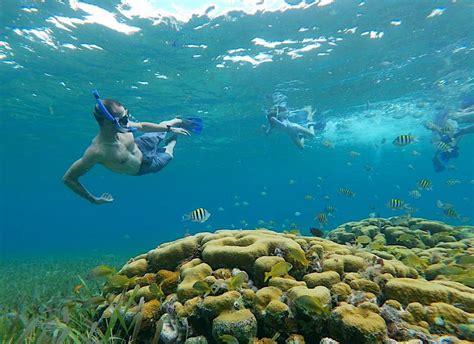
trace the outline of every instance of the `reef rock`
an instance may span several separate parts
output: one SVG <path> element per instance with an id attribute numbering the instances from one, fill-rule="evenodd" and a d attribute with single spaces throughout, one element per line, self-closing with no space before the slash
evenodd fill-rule
<path id="1" fill-rule="evenodd" d="M 386 325 L 384 319 L 379 315 L 366 308 L 351 306 L 353 305 L 344 305 L 337 307 L 333 312 L 329 324 L 329 329 L 332 337 L 344 343 L 359 343 L 364 344 L 377 343 L 381 343 L 386 336 Z"/>
<path id="2" fill-rule="evenodd" d="M 471 226 L 454 227 L 435 221 L 403 217 L 386 219 L 368 219 L 341 225 L 329 234 L 327 239 L 279 233 L 263 229 L 253 230 L 220 230 L 214 233 L 201 233 L 159 246 L 130 260 L 119 270 L 117 279 L 125 284 L 109 287 L 106 281 L 103 296 L 107 299 L 97 310 L 97 319 L 107 319 L 117 307 L 126 314 L 127 326 L 141 312 L 142 323 L 138 339 L 149 343 L 155 334 L 157 323 L 163 326 L 160 337 L 162 343 L 183 342 L 191 344 L 220 342 L 224 340 L 236 340 L 241 343 L 270 344 L 274 335 L 279 334 L 278 343 L 392 343 L 420 338 L 426 341 L 439 341 L 441 334 L 465 341 L 471 340 L 474 306 L 474 292 L 472 285 L 474 242 Z M 265 282 L 263 277 L 279 262 L 291 262 L 291 270 L 279 272 Z"/>
<path id="3" fill-rule="evenodd" d="M 246 309 L 242 309 L 234 312 L 225 312 L 214 319 L 212 329 L 213 337 L 217 342 L 222 335 L 232 335 L 241 343 L 247 343 L 257 335 L 257 320 L 250 310 Z"/>

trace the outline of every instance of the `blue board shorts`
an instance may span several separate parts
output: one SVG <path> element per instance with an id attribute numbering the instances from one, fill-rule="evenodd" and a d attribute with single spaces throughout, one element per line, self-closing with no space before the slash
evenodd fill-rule
<path id="1" fill-rule="evenodd" d="M 158 148 L 159 144 L 163 141 L 166 136 L 166 132 L 155 132 L 153 133 L 147 133 L 141 136 L 135 138 L 135 142 L 138 147 L 142 153 L 143 157 L 141 165 L 139 171 L 136 175 L 142 175 L 151 173 L 155 173 L 159 171 L 163 168 L 172 160 L 172 156 L 165 152 L 165 148 Z"/>

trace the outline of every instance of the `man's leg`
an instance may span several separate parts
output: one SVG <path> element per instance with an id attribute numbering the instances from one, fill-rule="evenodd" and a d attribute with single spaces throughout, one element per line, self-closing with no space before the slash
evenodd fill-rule
<path id="1" fill-rule="evenodd" d="M 460 129 L 456 134 L 455 132 L 454 137 L 458 137 L 463 135 L 470 134 L 474 133 L 474 125 L 473 125 Z"/>
<path id="2" fill-rule="evenodd" d="M 166 141 L 165 152 L 169 154 L 172 158 L 173 157 L 174 149 L 176 145 L 177 141 L 177 138 L 175 134 L 168 139 Z"/>
<path id="3" fill-rule="evenodd" d="M 303 135 L 303 136 L 308 138 L 312 138 L 315 136 L 314 131 L 314 126 L 311 126 L 309 129 L 297 124 L 295 124 L 295 128 L 299 134 Z"/>
<path id="4" fill-rule="evenodd" d="M 459 123 L 474 123 L 474 108 L 469 108 L 462 111 L 459 111 L 455 113 L 451 116 L 451 118 Z"/>
<path id="5" fill-rule="evenodd" d="M 298 148 L 303 149 L 304 149 L 304 139 L 302 138 L 298 135 L 292 135 L 291 138 L 294 143 Z"/>

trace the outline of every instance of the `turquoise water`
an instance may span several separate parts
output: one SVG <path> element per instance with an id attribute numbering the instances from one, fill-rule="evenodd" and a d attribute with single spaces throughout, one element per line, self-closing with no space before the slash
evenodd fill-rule
<path id="1" fill-rule="evenodd" d="M 431 133 L 422 125 L 445 111 L 460 110 L 462 102 L 474 98 L 474 38 L 472 34 L 473 3 L 469 1 L 318 1 L 291 6 L 282 1 L 222 1 L 204 15 L 210 1 L 181 2 L 179 7 L 159 1 L 129 1 L 129 5 L 115 1 L 9 1 L 1 3 L 2 34 L 0 39 L 1 109 L 2 134 L 0 181 L 0 250 L 7 255 L 30 253 L 44 255 L 68 252 L 140 253 L 188 233 L 235 228 L 271 227 L 280 231 L 290 229 L 294 222 L 303 234 L 320 224 L 313 218 L 329 204 L 337 209 L 324 229 L 329 230 L 344 222 L 364 218 L 374 212 L 384 217 L 404 214 L 384 206 L 390 198 L 399 198 L 419 210 L 413 215 L 459 224 L 459 219 L 446 219 L 436 200 L 452 204 L 463 220 L 472 225 L 474 180 L 472 152 L 474 135 L 463 137 L 459 144 L 459 155 L 443 173 L 434 172 L 431 160 L 435 151 Z M 160 122 L 178 114 L 203 117 L 206 127 L 201 135 L 179 138 L 173 162 L 158 174 L 135 177 L 115 174 L 98 165 L 80 180 L 96 197 L 108 191 L 116 200 L 108 205 L 92 205 L 71 192 L 62 182 L 63 173 L 83 152 L 99 129 L 92 115 L 94 100 L 90 91 L 96 87 L 104 98 L 114 98 L 123 103 L 138 120 Z M 265 111 L 271 104 L 271 94 L 282 91 L 293 109 L 311 105 L 327 126 L 300 152 L 283 132 L 265 136 L 261 127 L 266 124 Z M 181 217 L 197 207 L 205 207 L 212 215 L 205 224 L 183 223 Z M 421 177 L 432 181 L 433 191 L 422 191 L 419 200 L 408 195 Z M 414 134 L 420 142 L 399 148 L 391 143 L 399 134 Z M 355 198 L 344 198 L 335 191 L 342 186 L 356 192 Z M 461 184 L 450 187 L 445 182 L 458 179 Z M 325 148 L 323 141 L 330 140 L 335 147 Z M 149 8 L 139 16 L 138 9 L 146 4 Z M 350 151 L 361 153 L 351 158 Z"/>

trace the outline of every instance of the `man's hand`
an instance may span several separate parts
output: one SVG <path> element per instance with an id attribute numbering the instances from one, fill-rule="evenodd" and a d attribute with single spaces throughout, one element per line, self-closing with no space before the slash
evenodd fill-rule
<path id="1" fill-rule="evenodd" d="M 114 201 L 114 199 L 111 194 L 105 193 L 100 197 L 96 197 L 93 202 L 95 204 L 99 204 L 110 203 Z"/>
<path id="2" fill-rule="evenodd" d="M 186 136 L 191 136 L 191 134 L 186 130 L 182 128 L 176 127 L 171 127 L 170 130 L 170 132 L 177 134 L 183 135 Z"/>

